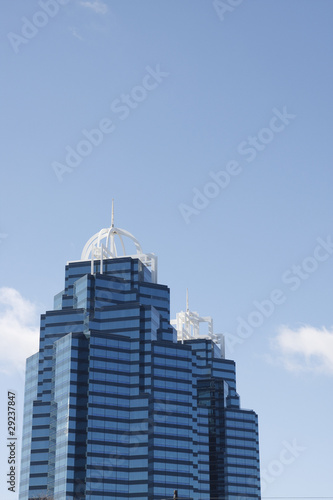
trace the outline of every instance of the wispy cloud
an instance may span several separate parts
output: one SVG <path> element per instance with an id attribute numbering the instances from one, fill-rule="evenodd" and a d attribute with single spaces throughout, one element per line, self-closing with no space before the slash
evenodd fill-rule
<path id="1" fill-rule="evenodd" d="M 2 287 L 0 291 L 0 372 L 10 374 L 15 368 L 22 372 L 25 366 L 25 361 L 27 357 L 37 352 L 38 348 L 39 327 L 38 326 L 39 320 L 36 306 L 25 298 L 16 290 L 12 288 Z"/>
<path id="2" fill-rule="evenodd" d="M 100 14 L 106 14 L 108 11 L 108 6 L 100 0 L 88 1 L 89 0 L 85 1 L 80 1 L 80 5 L 86 8 L 88 8 L 94 11 L 95 13 Z"/>
<path id="3" fill-rule="evenodd" d="M 283 365 L 285 369 L 295 372 L 309 371 L 319 373 L 324 373 L 333 375 L 333 330 L 329 331 L 324 327 L 320 329 L 308 325 L 304 325 L 298 329 L 294 330 L 286 326 L 280 327 L 278 334 L 272 342 L 272 347 L 277 356 L 270 359 L 276 362 Z"/>

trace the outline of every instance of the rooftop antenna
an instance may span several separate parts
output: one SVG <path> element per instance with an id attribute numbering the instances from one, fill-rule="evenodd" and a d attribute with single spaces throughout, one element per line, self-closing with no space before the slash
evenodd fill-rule
<path id="1" fill-rule="evenodd" d="M 112 212 L 111 223 L 111 227 L 114 228 L 114 200 L 112 197 Z"/>
<path id="2" fill-rule="evenodd" d="M 189 300 L 188 287 L 186 290 L 186 312 L 189 312 Z"/>

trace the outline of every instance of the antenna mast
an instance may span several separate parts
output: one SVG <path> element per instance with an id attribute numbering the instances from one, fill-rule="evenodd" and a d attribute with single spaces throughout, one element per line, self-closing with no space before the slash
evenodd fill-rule
<path id="1" fill-rule="evenodd" d="M 111 223 L 111 227 L 114 228 L 114 200 L 112 197 L 112 210 Z"/>

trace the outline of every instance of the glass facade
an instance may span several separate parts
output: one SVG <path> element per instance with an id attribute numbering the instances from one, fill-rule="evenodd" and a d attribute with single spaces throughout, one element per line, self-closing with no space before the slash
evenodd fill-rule
<path id="1" fill-rule="evenodd" d="M 171 500 L 176 489 L 180 500 L 225 500 L 260 499 L 258 425 L 256 413 L 241 409 L 236 389 L 234 361 L 225 359 L 212 340 L 196 339 L 177 342 L 176 332 L 170 324 L 170 293 L 168 287 L 152 282 L 150 272 L 138 258 L 124 257 L 104 260 L 102 274 L 99 262 L 94 263 L 93 274 L 90 261 L 71 262 L 66 266 L 64 291 L 55 296 L 54 310 L 42 314 L 39 352 L 27 360 L 21 475 L 19 500 L 29 500 L 46 494 L 55 500 L 79 499 L 112 500 Z"/>

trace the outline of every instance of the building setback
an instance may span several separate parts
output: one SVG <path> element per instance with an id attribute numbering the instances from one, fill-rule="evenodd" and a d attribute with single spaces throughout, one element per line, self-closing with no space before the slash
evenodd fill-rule
<path id="1" fill-rule="evenodd" d="M 91 237 L 84 249 L 80 261 L 67 263 L 65 274 L 65 290 L 55 296 L 54 309 L 41 316 L 39 352 L 27 359 L 20 487 L 19 500 L 27 500 L 48 495 L 51 499 L 141 500 L 211 500 L 260 499 L 258 425 L 256 412 L 241 409 L 236 387 L 234 361 L 225 359 L 220 337 L 213 336 L 211 318 L 202 318 L 188 310 L 177 315 L 177 321 L 170 322 L 170 292 L 168 287 L 157 283 L 157 258 L 152 254 L 144 254 L 138 241 L 130 233 L 112 226 Z M 136 246 L 136 255 L 125 256 L 124 237 L 128 237 Z M 208 323 L 209 330 L 204 337 L 198 328 L 203 320 Z M 124 256 L 118 257 L 116 240 L 121 242 Z"/>

